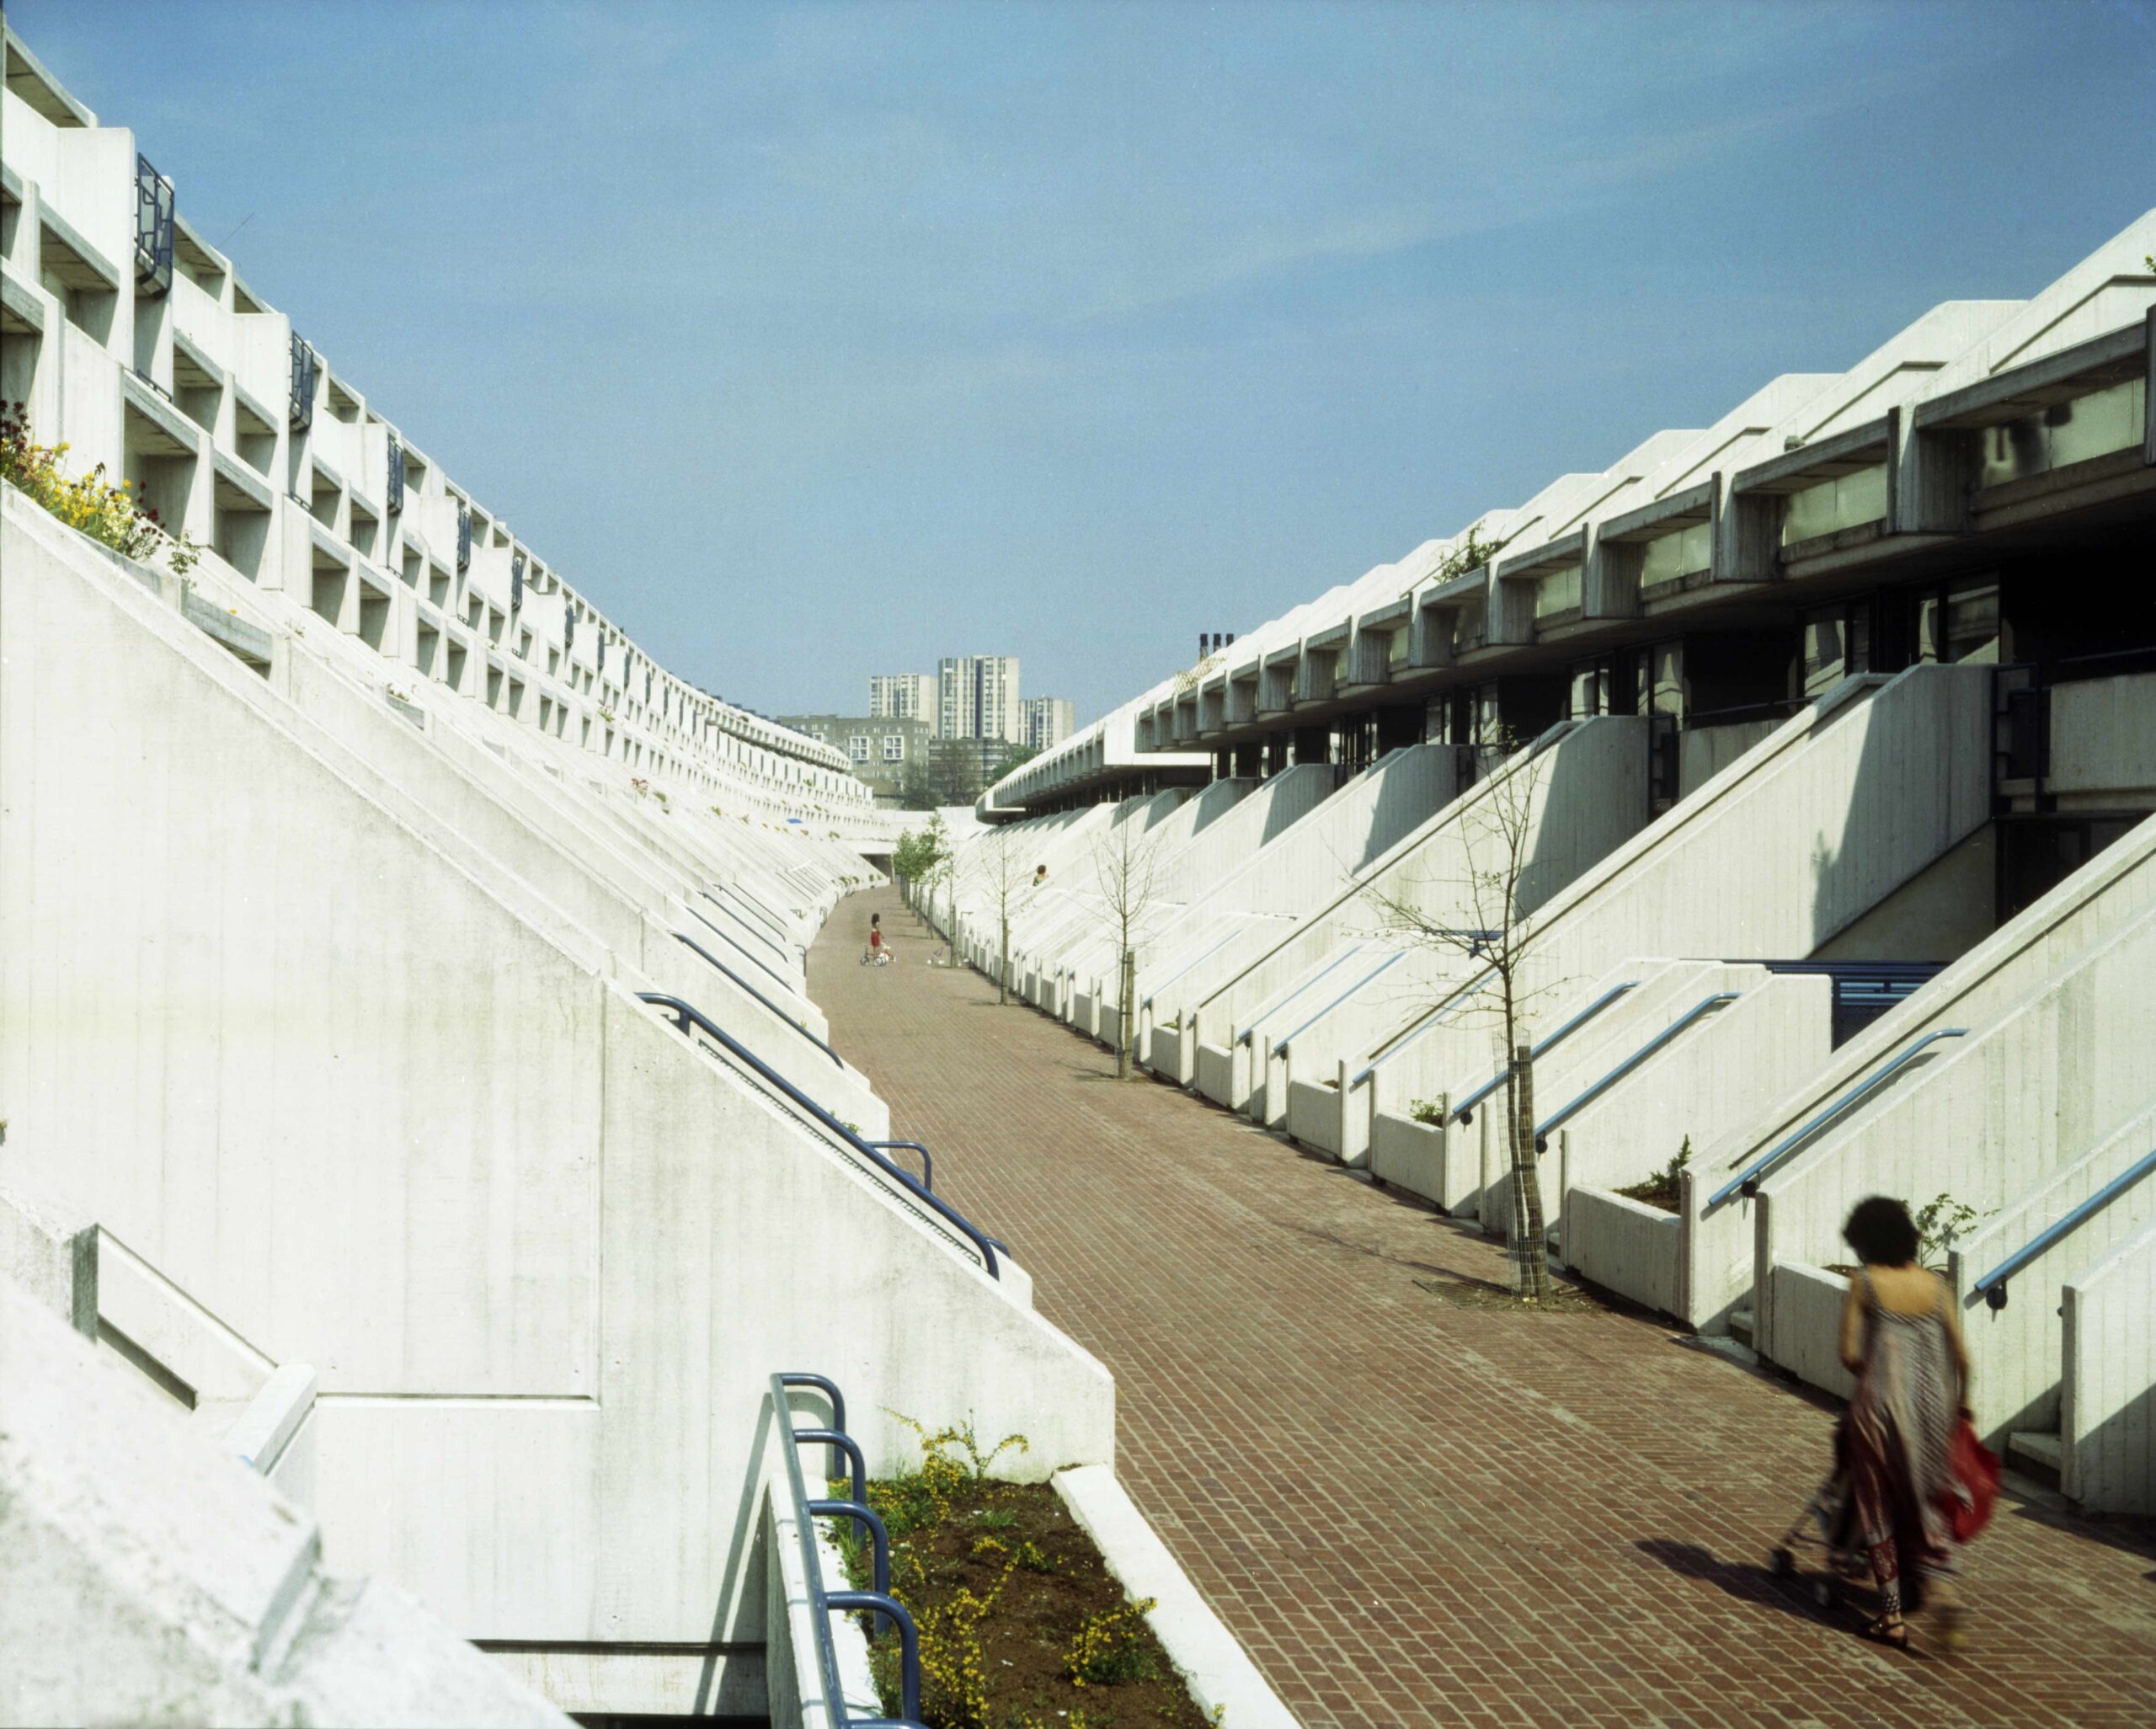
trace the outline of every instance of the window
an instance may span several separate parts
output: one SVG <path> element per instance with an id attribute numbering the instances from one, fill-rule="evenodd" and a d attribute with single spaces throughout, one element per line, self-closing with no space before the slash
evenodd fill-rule
<path id="1" fill-rule="evenodd" d="M 903 734 L 889 734 L 882 738 L 882 760 L 887 764 L 903 763 L 905 741 Z"/>
<path id="2" fill-rule="evenodd" d="M 868 735 L 857 734 L 849 736 L 849 755 L 851 760 L 857 763 L 866 762 L 869 760 L 871 752 L 871 741 Z"/>

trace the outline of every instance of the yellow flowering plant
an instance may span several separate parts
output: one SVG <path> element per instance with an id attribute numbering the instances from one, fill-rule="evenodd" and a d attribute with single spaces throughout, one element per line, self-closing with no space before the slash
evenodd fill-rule
<path id="1" fill-rule="evenodd" d="M 165 529 L 154 508 L 138 504 L 132 496 L 132 482 L 109 484 L 103 463 L 71 481 L 64 475 L 62 460 L 70 447 L 67 441 L 48 446 L 32 442 L 25 405 L 19 401 L 0 409 L 0 476 L 67 526 L 130 558 L 146 560 L 163 547 L 175 574 L 185 575 L 199 561 L 201 547 L 184 534 L 174 536 Z"/>

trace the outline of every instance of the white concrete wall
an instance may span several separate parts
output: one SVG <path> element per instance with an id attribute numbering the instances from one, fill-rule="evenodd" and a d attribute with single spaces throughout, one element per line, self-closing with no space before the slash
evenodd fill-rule
<path id="1" fill-rule="evenodd" d="M 14 1723 L 150 1721 L 566 1726 L 568 1720 L 395 1590 L 377 1581 L 330 1578 L 321 1569 L 322 1534 L 313 1518 L 189 1428 L 160 1396 L 4 1277 L 0 1277 L 0 1717 Z"/>
<path id="2" fill-rule="evenodd" d="M 1972 1403 L 1979 1432 L 2002 1450 L 2008 1435 L 2017 1431 L 2050 1432 L 2057 1427 L 2065 1360 L 2057 1294 L 2156 1215 L 2156 1180 L 2146 1180 L 2123 1192 L 2010 1278 L 2004 1307 L 1992 1308 L 1975 1283 L 2129 1169 L 2156 1145 L 2156 1103 L 2152 1103 L 2088 1152 L 1973 1226 L 1957 1241 L 1947 1263 L 1972 1362 Z"/>
<path id="3" fill-rule="evenodd" d="M 100 581 L 95 554 L 52 554 L 9 506 L 0 642 L 10 670 L 0 702 L 0 1111 L 23 1131 L 29 1174 L 98 1221 L 264 1358 L 316 1365 L 318 1502 L 349 1560 L 404 1581 L 467 1634 L 510 1641 L 685 1642 L 760 1635 L 760 1580 L 749 1577 L 739 1507 L 766 1374 L 780 1361 L 835 1374 L 857 1400 L 857 1431 L 879 1465 L 905 1455 L 891 1409 L 934 1421 L 965 1413 L 1030 1434 L 1043 1465 L 1112 1456 L 1113 1390 L 1106 1372 L 1029 1310 L 1022 1268 L 999 1287 L 851 1163 L 696 1051 L 604 975 L 603 953 L 570 953 L 408 822 L 218 675 L 217 649 L 168 638 Z M 35 646 L 57 640 L 107 675 L 92 681 Z"/>
<path id="4" fill-rule="evenodd" d="M 2062 1487 L 2090 1511 L 2147 1515 L 2156 1512 L 2156 1225 L 2145 1227 L 2064 1287 L 2065 1390 L 2063 1414 Z"/>
<path id="5" fill-rule="evenodd" d="M 2069 809 L 2080 803 L 2104 808 L 2156 798 L 2156 675 L 2140 675 L 2057 685 L 2050 694 L 2050 754 L 2044 787 Z"/>
<path id="6" fill-rule="evenodd" d="M 2042 994 L 2055 975 L 2135 923 L 2156 900 L 2156 823 L 2144 823 L 1839 1049 L 1813 1079 L 1698 1161 L 1687 1178 L 1684 1316 L 1695 1326 L 1718 1326 L 1742 1299 L 1754 1277 L 1758 1205 L 1736 1198 L 1711 1210 L 1705 1205 L 1713 1193 L 1928 1031 L 1961 1026 L 1975 1037 Z M 1838 1133 L 1815 1144 L 1822 1150 L 1843 1143 L 1928 1069 L 1949 1059 L 1963 1041 L 1942 1041 L 1838 1124 Z M 1841 1222 L 1824 1203 L 1815 1209 L 1801 1236 L 1787 1239 L 1791 1257 L 1815 1262 L 1838 1258 L 1818 1245 Z M 1813 1154 L 1801 1148 L 1768 1181 L 1769 1187 L 1792 1181 Z M 1868 1161 L 1860 1161 L 1850 1181 L 1862 1183 L 1873 1175 Z M 1772 1317 L 1763 1314 L 1758 1324 L 1771 1334 Z M 2111 1058 L 2105 1072 L 2127 1073 Z M 2041 1016 L 2024 1031 L 2041 1031 Z"/>
<path id="7" fill-rule="evenodd" d="M 1576 1182 L 1562 1198 L 1561 1251 L 1565 1266 L 1595 1283 L 1661 1314 L 1676 1310 L 1678 1220 L 1677 1215 L 1608 1191 Z"/>
<path id="8" fill-rule="evenodd" d="M 1908 1198 L 1916 1206 L 1942 1193 L 1984 1214 L 2004 1209 L 2156 1105 L 2156 1081 L 2148 1055 L 2156 1046 L 2156 909 L 2049 974 L 2028 996 L 1991 1022 L 1936 1048 L 1940 1054 L 1820 1139 L 1761 1185 L 1754 1242 L 1756 1279 L 1777 1262 L 1836 1261 L 1841 1225 L 1854 1202 L 1875 1192 Z M 1758 1305 L 1757 1347 L 1773 1360 L 1783 1361 L 1783 1319 L 1771 1302 Z"/>

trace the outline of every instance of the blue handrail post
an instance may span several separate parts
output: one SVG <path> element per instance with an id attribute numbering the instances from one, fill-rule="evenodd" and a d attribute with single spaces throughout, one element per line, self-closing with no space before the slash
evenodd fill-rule
<path id="1" fill-rule="evenodd" d="M 836 1136 L 928 1204 L 933 1211 L 966 1237 L 980 1253 L 984 1269 L 990 1278 L 1001 1278 L 995 1242 L 963 1215 L 872 1146 L 855 1131 L 766 1064 L 692 1005 L 664 993 L 638 992 L 638 1000 L 670 1016 L 686 1036 L 691 1023 L 806 1112 L 826 1131 Z"/>
<path id="2" fill-rule="evenodd" d="M 1718 1206 L 1732 1195 L 1741 1192 L 1748 1198 L 1755 1197 L 1764 1176 L 1787 1153 L 1847 1112 L 1935 1042 L 1966 1036 L 1967 1027 L 1940 1028 L 1920 1037 L 1888 1063 L 1858 1083 L 1780 1141 L 1736 1177 L 1710 1195 L 1706 1204 L 1709 1209 Z"/>
<path id="3" fill-rule="evenodd" d="M 1737 992 L 1726 991 L 1710 994 L 1687 1011 L 1535 1128 L 1534 1145 L 1537 1153 L 1546 1151 L 1548 1136 L 1620 1079 L 1633 1071 L 1707 1014 L 1736 999 Z"/>
<path id="4" fill-rule="evenodd" d="M 792 1438 L 796 1444 L 822 1442 L 830 1444 L 834 1463 L 842 1451 L 851 1468 L 852 1500 L 866 1505 L 867 1481 L 864 1459 L 857 1442 L 839 1430 L 825 1428 L 792 1429 Z"/>
<path id="5" fill-rule="evenodd" d="M 908 1611 L 889 1594 L 873 1592 L 846 1591 L 825 1593 L 827 1608 L 834 1611 L 863 1610 L 883 1615 L 895 1625 L 901 1641 L 901 1718 L 908 1723 L 916 1722 L 920 1716 L 920 1673 L 918 1632 Z"/>
<path id="6" fill-rule="evenodd" d="M 889 1593 L 889 1540 L 886 1526 L 878 1514 L 863 1502 L 852 1500 L 815 1499 L 808 1502 L 808 1510 L 812 1515 L 848 1518 L 868 1531 L 873 1545 L 875 1590 L 879 1593 Z"/>
<path id="7" fill-rule="evenodd" d="M 843 1432 L 846 1427 L 846 1406 L 843 1394 L 833 1380 L 825 1376 L 806 1372 L 783 1372 L 774 1378 L 779 1385 L 786 1388 L 807 1387 L 823 1392 L 830 1402 L 832 1413 L 831 1428 Z M 836 1478 L 844 1462 L 841 1449 L 834 1444 L 830 1452 L 830 1476 Z"/>
<path id="8" fill-rule="evenodd" d="M 912 1140 L 870 1141 L 867 1145 L 880 1150 L 910 1150 L 920 1153 L 923 1162 L 922 1187 L 932 1192 L 932 1157 L 928 1149 L 921 1144 Z"/>
<path id="9" fill-rule="evenodd" d="M 795 1430 L 787 1391 L 790 1386 L 810 1387 L 825 1392 L 833 1401 L 835 1422 L 842 1422 L 843 1396 L 828 1378 L 808 1373 L 776 1373 L 768 1378 L 773 1414 L 783 1441 L 782 1461 L 792 1506 L 816 1644 L 817 1665 L 831 1729 L 919 1729 L 920 1665 L 918 1632 L 907 1610 L 888 1594 L 889 1557 L 888 1533 L 865 1501 L 865 1473 L 857 1444 L 835 1430 Z M 831 1614 L 862 1610 L 883 1615 L 897 1625 L 900 1641 L 902 1715 L 899 1719 L 853 1717 L 845 1699 L 830 1625 Z M 877 1545 L 876 1571 L 880 1589 L 870 1592 L 826 1590 L 814 1521 L 819 1514 L 848 1517 L 867 1524 Z M 799 1444 L 819 1440 L 843 1445 L 854 1463 L 856 1492 L 851 1501 L 809 1499 L 798 1457 Z"/>
<path id="10" fill-rule="evenodd" d="M 1974 1289 L 1985 1295 L 1988 1307 L 1999 1311 L 2007 1305 L 2008 1283 L 2013 1275 L 2038 1257 L 2127 1189 L 2156 1169 L 2156 1151 L 2153 1151 L 2073 1209 L 1977 1281 Z"/>

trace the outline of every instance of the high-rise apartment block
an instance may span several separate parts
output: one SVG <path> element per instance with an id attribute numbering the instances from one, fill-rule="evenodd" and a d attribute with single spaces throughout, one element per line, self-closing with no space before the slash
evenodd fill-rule
<path id="1" fill-rule="evenodd" d="M 939 681 L 936 675 L 904 673 L 872 675 L 869 681 L 869 718 L 879 719 L 917 718 L 926 720 L 932 727 L 937 723 Z"/>
<path id="2" fill-rule="evenodd" d="M 1023 722 L 1019 695 L 1019 662 L 1017 657 L 974 655 L 943 659 L 939 662 L 937 736 L 946 739 L 999 739 L 1016 744 L 1024 739 Z"/>
<path id="3" fill-rule="evenodd" d="M 1045 696 L 1026 700 L 1022 705 L 1023 721 L 1022 742 L 1036 750 L 1045 750 L 1066 739 L 1075 729 L 1075 706 L 1070 699 Z"/>

